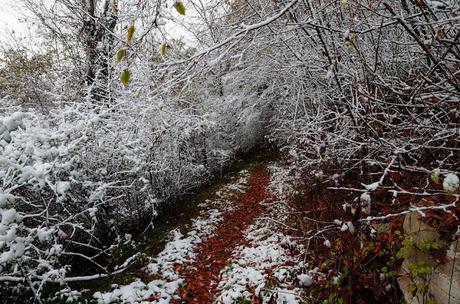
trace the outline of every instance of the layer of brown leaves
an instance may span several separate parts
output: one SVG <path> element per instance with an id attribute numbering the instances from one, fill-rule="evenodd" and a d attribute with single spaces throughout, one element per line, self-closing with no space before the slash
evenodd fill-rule
<path id="1" fill-rule="evenodd" d="M 225 214 L 223 220 L 215 231 L 213 236 L 205 240 L 198 246 L 197 251 L 198 254 L 193 264 L 181 269 L 181 276 L 185 279 L 186 285 L 179 290 L 180 299 L 172 302 L 176 304 L 181 303 L 194 303 L 199 304 L 212 303 L 216 292 L 220 271 L 225 267 L 235 247 L 244 243 L 244 237 L 242 233 L 254 220 L 264 210 L 259 202 L 271 199 L 270 193 L 266 190 L 270 179 L 270 175 L 267 169 L 263 165 L 259 165 L 253 172 L 249 179 L 249 189 L 235 201 L 235 209 Z"/>

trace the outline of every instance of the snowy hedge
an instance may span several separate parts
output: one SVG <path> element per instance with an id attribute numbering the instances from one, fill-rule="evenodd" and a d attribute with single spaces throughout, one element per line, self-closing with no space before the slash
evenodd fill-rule
<path id="1" fill-rule="evenodd" d="M 5 110 L 0 119 L 0 179 L 1 183 L 0 202 L 0 280 L 25 283 L 38 293 L 45 282 L 65 282 L 82 279 L 69 276 L 74 274 L 69 264 L 72 258 L 83 259 L 94 264 L 99 273 L 106 274 L 113 271 L 98 263 L 119 244 L 127 240 L 122 235 L 131 228 L 156 215 L 157 206 L 193 189 L 204 183 L 210 176 L 228 164 L 241 147 L 236 136 L 244 132 L 249 132 L 246 127 L 254 115 L 236 115 L 239 105 L 234 101 L 210 100 L 208 104 L 209 113 L 192 113 L 174 104 L 166 105 L 155 100 L 146 99 L 133 101 L 117 101 L 109 107 L 84 102 L 55 108 L 47 114 L 32 110 L 27 111 L 11 107 Z"/>

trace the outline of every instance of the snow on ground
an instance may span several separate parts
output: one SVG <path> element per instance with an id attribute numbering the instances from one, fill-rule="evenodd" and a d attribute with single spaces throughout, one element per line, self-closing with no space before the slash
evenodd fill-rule
<path id="1" fill-rule="evenodd" d="M 267 166 L 271 173 L 271 178 L 269 186 L 270 191 L 277 196 L 280 201 L 287 200 L 288 197 L 293 194 L 295 190 L 295 186 L 296 180 L 300 179 L 299 173 L 295 170 L 296 166 L 285 167 L 281 167 L 274 164 Z"/>
<path id="2" fill-rule="evenodd" d="M 303 261 L 303 245 L 282 231 L 291 211 L 286 198 L 294 192 L 295 177 L 290 169 L 271 165 L 272 176 L 269 188 L 277 197 L 276 201 L 268 200 L 261 203 L 265 206 L 265 211 L 255 222 L 243 232 L 248 245 L 236 247 L 232 257 L 227 265 L 221 272 L 221 280 L 219 284 L 219 291 L 215 302 L 221 304 L 230 304 L 242 299 L 249 299 L 258 298 L 263 304 L 271 301 L 282 304 L 300 303 L 306 298 L 302 293 L 302 287 L 314 284 L 315 278 L 318 274 L 313 270 L 308 270 L 310 266 Z M 249 172 L 241 171 L 238 181 L 226 185 L 216 192 L 216 199 L 207 201 L 199 206 L 206 210 L 203 215 L 194 221 L 190 231 L 184 235 L 180 230 L 171 231 L 170 239 L 162 252 L 147 265 L 145 270 L 156 279 L 147 283 L 137 280 L 125 286 L 114 286 L 110 292 L 102 293 L 98 292 L 93 296 L 101 303 L 111 303 L 115 302 L 130 303 L 169 303 L 173 299 L 177 298 L 176 292 L 184 282 L 177 270 L 180 265 L 192 263 L 195 257 L 195 247 L 212 234 L 217 225 L 223 219 L 223 213 L 232 210 L 232 199 L 239 192 L 244 192 L 247 188 Z"/>
<path id="3" fill-rule="evenodd" d="M 236 182 L 227 184 L 220 189 L 215 193 L 216 197 L 213 201 L 209 200 L 199 205 L 200 207 L 205 208 L 210 205 L 214 206 L 220 210 L 225 211 L 229 211 L 233 210 L 235 206 L 233 203 L 233 199 L 240 193 L 244 193 L 247 189 L 248 181 L 250 174 L 249 170 L 243 170 L 239 172 L 238 180 Z"/>
<path id="4" fill-rule="evenodd" d="M 130 284 L 121 286 L 114 284 L 111 291 L 107 292 L 96 292 L 94 296 L 100 304 L 117 303 L 157 303 L 165 304 L 177 297 L 176 292 L 184 282 L 178 271 L 178 265 L 189 264 L 193 262 L 195 255 L 195 249 L 197 245 L 212 235 L 219 222 L 223 219 L 222 212 L 231 209 L 232 198 L 235 191 L 244 192 L 246 188 L 249 172 L 245 170 L 239 173 L 239 179 L 235 182 L 226 185 L 216 192 L 217 197 L 214 201 L 208 200 L 199 206 L 205 210 L 202 215 L 193 221 L 190 231 L 184 235 L 180 230 L 176 229 L 170 232 L 170 240 L 165 246 L 164 250 L 151 260 L 151 262 L 143 269 L 155 279 L 149 282 L 145 283 L 138 279 Z"/>
<path id="5" fill-rule="evenodd" d="M 289 246 L 300 246 L 287 236 L 281 233 L 277 233 L 266 226 L 267 222 L 263 220 L 258 220 L 256 224 L 249 227 L 245 233 L 247 239 L 251 244 L 247 246 L 241 246 L 236 249 L 230 263 L 221 271 L 221 281 L 219 284 L 220 294 L 217 298 L 216 303 L 230 304 L 237 302 L 237 299 L 245 299 L 250 300 L 254 296 L 262 300 L 263 303 L 267 303 L 272 297 L 278 299 L 276 303 L 300 303 L 298 295 L 302 294 L 300 290 L 294 287 L 297 275 L 305 265 L 300 260 L 300 256 L 293 256 L 289 251 Z"/>
<path id="6" fill-rule="evenodd" d="M 272 172 L 272 178 L 269 186 L 272 192 L 279 195 L 276 201 L 261 203 L 266 206 L 266 211 L 243 233 L 249 244 L 236 248 L 230 261 L 221 272 L 221 280 L 219 284 L 220 293 L 217 297 L 215 303 L 224 304 L 234 303 L 238 300 L 257 298 L 263 303 L 275 300 L 276 303 L 290 304 L 302 302 L 303 295 L 300 287 L 309 285 L 313 283 L 313 271 L 307 271 L 308 266 L 303 261 L 303 257 L 298 252 L 304 252 L 301 245 L 289 236 L 283 233 L 280 224 L 285 222 L 289 216 L 290 209 L 285 200 L 286 194 L 293 191 L 292 183 L 296 180 L 290 174 L 290 169 L 273 166 L 269 167 Z"/>

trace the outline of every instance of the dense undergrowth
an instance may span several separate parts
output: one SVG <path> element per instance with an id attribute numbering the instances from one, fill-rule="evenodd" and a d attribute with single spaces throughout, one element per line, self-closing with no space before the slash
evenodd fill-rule
<path id="1" fill-rule="evenodd" d="M 439 180 L 433 180 L 432 175 L 425 172 L 405 171 L 399 166 L 392 167 L 381 180 L 380 166 L 372 166 L 344 171 L 341 167 L 330 163 L 319 166 L 315 166 L 302 174 L 290 199 L 295 211 L 291 218 L 289 225 L 298 230 L 293 234 L 305 240 L 306 249 L 305 258 L 324 275 L 316 277 L 316 283 L 307 289 L 312 299 L 320 300 L 320 303 L 405 303 L 397 280 L 401 273 L 401 263 L 412 254 L 413 241 L 404 233 L 403 223 L 408 212 L 414 212 L 422 216 L 422 221 L 439 233 L 443 242 L 423 240 L 420 248 L 431 255 L 439 266 L 447 262 L 446 252 L 451 241 L 455 239 L 458 231 L 460 210 L 456 206 L 457 198 L 447 194 Z M 420 264 L 411 265 L 411 275 L 415 278 L 430 275 L 432 270 L 421 259 Z M 360 189 L 365 185 L 370 185 L 376 181 L 380 182 L 379 188 L 368 193 Z M 413 285 L 411 293 L 428 287 L 425 285 Z M 372 211 L 365 210 L 372 201 Z M 395 195 L 395 191 L 403 193 Z"/>

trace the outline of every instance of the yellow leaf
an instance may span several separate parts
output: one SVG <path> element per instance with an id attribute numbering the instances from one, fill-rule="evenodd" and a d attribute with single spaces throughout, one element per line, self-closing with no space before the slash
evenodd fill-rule
<path id="1" fill-rule="evenodd" d="M 125 69 L 121 72 L 120 77 L 120 82 L 124 85 L 122 86 L 127 86 L 130 81 L 130 71 L 127 69 Z"/>
<path id="2" fill-rule="evenodd" d="M 126 54 L 126 49 L 123 48 L 119 50 L 118 51 L 116 54 L 116 63 L 118 63 L 122 61 Z"/>
<path id="3" fill-rule="evenodd" d="M 182 15 L 185 15 L 186 11 L 185 6 L 181 1 L 176 1 L 176 3 L 174 5 L 175 8 L 178 13 Z"/>
<path id="4" fill-rule="evenodd" d="M 135 29 L 134 25 L 130 25 L 128 28 L 127 35 L 127 43 L 130 44 L 132 40 Z"/>
<path id="5" fill-rule="evenodd" d="M 166 56 L 167 47 L 166 43 L 162 43 L 160 46 L 160 53 L 162 56 Z"/>
<path id="6" fill-rule="evenodd" d="M 354 47 L 353 43 L 352 42 L 348 42 L 347 45 L 347 47 L 349 51 L 353 51 Z"/>

